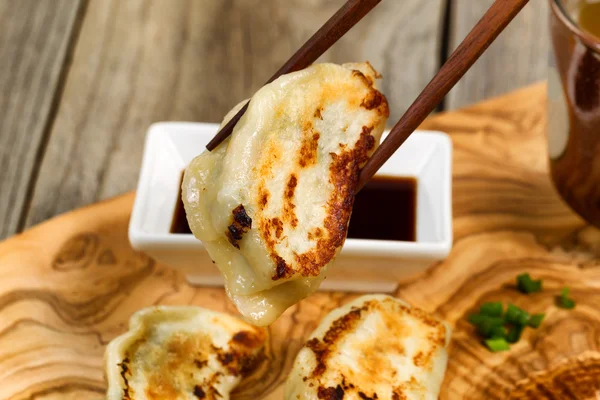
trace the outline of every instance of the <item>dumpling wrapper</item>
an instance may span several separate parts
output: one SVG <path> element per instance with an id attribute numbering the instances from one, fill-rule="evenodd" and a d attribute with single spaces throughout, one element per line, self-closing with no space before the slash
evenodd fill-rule
<path id="1" fill-rule="evenodd" d="M 366 295 L 330 312 L 311 335 L 297 356 L 290 374 L 286 382 L 284 400 L 332 400 L 336 399 L 353 400 L 367 399 L 392 400 L 437 400 L 447 365 L 447 348 L 451 334 L 449 327 L 422 310 L 410 306 L 401 300 L 385 295 Z"/>
<path id="2" fill-rule="evenodd" d="M 105 353 L 105 374 L 108 385 L 107 400 L 156 400 L 160 399 L 181 400 L 227 400 L 231 391 L 247 376 L 266 365 L 266 344 L 268 336 L 264 329 L 255 327 L 229 315 L 191 306 L 155 306 L 136 312 L 130 319 L 128 332 L 116 338 L 110 342 Z"/>
<path id="3" fill-rule="evenodd" d="M 268 325 L 289 307 L 316 290 L 325 276 L 327 268 L 341 249 L 345 240 L 359 171 L 378 144 L 389 113 L 387 101 L 374 85 L 381 76 L 367 63 L 354 64 L 317 64 L 298 72 L 285 75 L 260 89 L 251 100 L 247 111 L 237 124 L 230 137 L 211 152 L 206 151 L 194 159 L 186 169 L 182 186 L 182 198 L 191 230 L 202 242 L 224 277 L 226 291 L 245 320 L 257 325 Z M 237 108 L 229 113 L 223 124 L 235 114 Z"/>

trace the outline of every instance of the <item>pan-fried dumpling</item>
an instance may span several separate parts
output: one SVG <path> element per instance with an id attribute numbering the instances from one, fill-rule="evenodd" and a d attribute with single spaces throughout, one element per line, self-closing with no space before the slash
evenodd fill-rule
<path id="1" fill-rule="evenodd" d="M 354 198 L 354 192 L 359 171 L 378 144 L 389 113 L 386 99 L 375 87 L 380 76 L 368 63 L 339 65 L 318 64 L 301 71 L 285 75 L 260 89 L 251 100 L 247 111 L 237 124 L 231 136 L 212 152 L 207 151 L 194 159 L 186 169 L 182 189 L 182 195 L 189 224 L 194 235 L 201 240 L 224 277 L 227 292 L 242 315 L 256 325 L 269 325 L 287 308 L 316 290 L 325 275 L 326 269 L 343 246 Z M 225 121 L 235 114 L 232 110 Z"/>
<path id="2" fill-rule="evenodd" d="M 298 354 L 285 386 L 284 400 L 342 399 L 347 400 L 373 399 L 388 400 L 411 399 L 436 400 L 444 377 L 447 361 L 446 348 L 450 339 L 450 331 L 446 324 L 439 321 L 423 311 L 412 307 L 400 300 L 386 295 L 366 295 L 334 310 L 326 316 Z"/>
<path id="3" fill-rule="evenodd" d="M 131 317 L 128 332 L 110 342 L 105 353 L 105 372 L 108 385 L 107 400 L 156 400 L 160 399 L 181 400 L 228 400 L 230 393 L 242 379 L 266 364 L 266 347 L 267 334 L 264 329 L 255 327 L 229 315 L 191 306 L 174 307 L 158 306 L 141 310 Z"/>

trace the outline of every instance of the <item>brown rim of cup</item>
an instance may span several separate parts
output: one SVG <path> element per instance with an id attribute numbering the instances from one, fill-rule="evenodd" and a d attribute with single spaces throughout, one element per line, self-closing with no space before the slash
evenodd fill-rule
<path id="1" fill-rule="evenodd" d="M 581 29 L 578 23 L 573 20 L 568 14 L 564 8 L 562 0 L 550 0 L 551 6 L 552 11 L 563 24 L 575 35 L 588 47 L 595 50 L 595 51 L 600 52 L 600 39 L 593 35 Z"/>

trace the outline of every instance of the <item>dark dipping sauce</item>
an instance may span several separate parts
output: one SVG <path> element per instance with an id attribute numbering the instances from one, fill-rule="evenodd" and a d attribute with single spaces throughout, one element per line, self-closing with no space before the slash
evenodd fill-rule
<path id="1" fill-rule="evenodd" d="M 348 231 L 347 238 L 405 241 L 416 241 L 417 182 L 415 178 L 405 177 L 374 176 L 356 196 Z"/>
<path id="2" fill-rule="evenodd" d="M 416 241 L 417 190 L 417 182 L 415 178 L 409 177 L 399 177 L 375 176 L 355 197 L 352 215 L 349 225 L 347 238 L 404 241 Z M 170 233 L 181 234 L 191 234 L 187 220 L 182 200 L 181 185 L 180 181 L 178 199 L 171 226 Z"/>
<path id="3" fill-rule="evenodd" d="M 180 234 L 190 234 L 192 233 L 188 223 L 182 199 L 182 194 L 183 172 L 182 172 L 179 184 L 179 190 L 177 200 L 169 233 Z"/>

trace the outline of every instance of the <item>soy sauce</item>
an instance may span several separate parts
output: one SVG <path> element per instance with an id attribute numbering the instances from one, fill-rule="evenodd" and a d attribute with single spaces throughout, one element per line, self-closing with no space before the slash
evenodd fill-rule
<path id="1" fill-rule="evenodd" d="M 417 182 L 415 178 L 407 177 L 398 177 L 376 176 L 356 195 L 347 238 L 404 241 L 416 241 Z M 180 181 L 178 198 L 173 217 L 170 233 L 181 234 L 191 234 L 187 220 L 182 200 L 181 185 Z"/>
<path id="2" fill-rule="evenodd" d="M 374 176 L 356 196 L 349 227 L 347 238 L 404 241 L 416 241 L 417 190 L 417 182 L 415 178 L 407 177 Z"/>
<path id="3" fill-rule="evenodd" d="M 188 223 L 182 199 L 182 194 L 183 172 L 182 172 L 179 185 L 179 190 L 177 200 L 169 233 L 180 234 L 190 234 L 192 233 Z"/>

